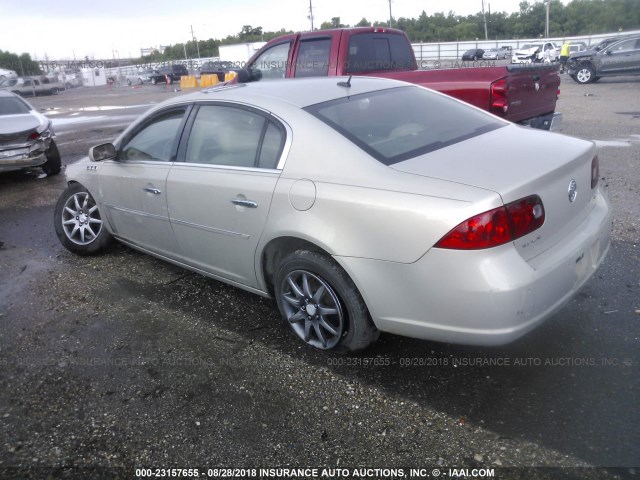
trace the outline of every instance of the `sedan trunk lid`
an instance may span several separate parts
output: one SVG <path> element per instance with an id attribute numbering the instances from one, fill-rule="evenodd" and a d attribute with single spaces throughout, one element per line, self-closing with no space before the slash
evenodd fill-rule
<path id="1" fill-rule="evenodd" d="M 537 230 L 516 240 L 514 244 L 523 258 L 529 260 L 544 252 L 573 231 L 588 214 L 593 205 L 593 192 L 591 188 L 591 168 L 596 149 L 592 143 L 560 135 L 512 125 L 473 138 L 439 150 L 392 165 L 391 168 L 412 174 L 435 178 L 486 189 L 498 193 L 505 204 L 533 195 L 541 196 L 545 209 L 545 223 Z"/>

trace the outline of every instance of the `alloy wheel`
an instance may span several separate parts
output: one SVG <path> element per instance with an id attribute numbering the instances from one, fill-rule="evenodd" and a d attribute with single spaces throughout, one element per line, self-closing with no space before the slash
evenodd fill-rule
<path id="1" fill-rule="evenodd" d="M 93 242 L 99 235 L 103 227 L 103 223 L 97 206 L 94 200 L 88 192 L 78 192 L 69 197 L 65 203 L 62 213 L 62 227 L 67 238 L 72 242 L 78 245 L 87 245 Z"/>
<path id="2" fill-rule="evenodd" d="M 281 296 L 286 318 L 297 335 L 308 344 L 320 349 L 330 349 L 337 345 L 345 331 L 345 321 L 339 299 L 330 285 L 321 278 L 310 272 L 303 270 L 294 270 L 283 279 Z"/>

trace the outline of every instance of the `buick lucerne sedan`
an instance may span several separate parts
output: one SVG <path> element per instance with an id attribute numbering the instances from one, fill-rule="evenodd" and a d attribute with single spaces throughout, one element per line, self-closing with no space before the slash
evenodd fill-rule
<path id="1" fill-rule="evenodd" d="M 263 296 L 274 297 L 282 316 L 298 338 L 315 348 L 345 352 L 362 349 L 375 341 L 380 331 L 438 341 L 482 345 L 502 345 L 524 335 L 560 309 L 592 275 L 604 258 L 610 245 L 611 216 L 609 205 L 598 186 L 599 162 L 592 142 L 517 126 L 449 97 L 418 86 L 385 79 L 336 77 L 264 82 L 215 88 L 172 99 L 152 109 L 128 128 L 114 143 L 92 147 L 88 158 L 66 168 L 68 183 L 55 208 L 55 230 L 64 247 L 83 256 L 103 250 L 113 239 L 186 268 Z"/>

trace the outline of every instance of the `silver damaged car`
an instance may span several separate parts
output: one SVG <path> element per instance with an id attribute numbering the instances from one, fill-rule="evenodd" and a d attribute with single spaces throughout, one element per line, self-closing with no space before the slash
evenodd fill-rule
<path id="1" fill-rule="evenodd" d="M 148 111 L 113 143 L 92 147 L 88 158 L 67 168 L 68 185 L 55 207 L 55 230 L 64 247 L 83 256 L 103 250 L 114 238 L 130 246 L 189 269 L 264 296 L 274 297 L 285 321 L 300 340 L 319 349 L 347 352 L 363 349 L 375 341 L 380 331 L 437 341 L 496 346 L 517 339 L 559 310 L 595 272 L 609 250 L 611 223 L 610 205 L 598 186 L 599 164 L 594 143 L 552 133 L 517 126 L 442 94 L 395 80 L 360 78 L 315 78 L 220 87 L 172 99 Z"/>
<path id="2" fill-rule="evenodd" d="M 38 112 L 25 100 L 13 93 L 0 90 L 0 172 L 27 169 L 33 167 L 40 167 L 48 175 L 54 175 L 59 173 L 61 169 L 61 157 L 55 141 L 55 137 L 51 120 Z"/>

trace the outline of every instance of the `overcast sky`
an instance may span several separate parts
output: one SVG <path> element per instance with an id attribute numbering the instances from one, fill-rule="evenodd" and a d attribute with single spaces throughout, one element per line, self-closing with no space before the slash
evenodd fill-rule
<path id="1" fill-rule="evenodd" d="M 308 0 L 188 0 L 184 1 L 150 0 L 30 0 L 25 3 L 13 0 L 0 0 L 0 49 L 16 53 L 28 53 L 39 60 L 50 59 L 82 59 L 86 56 L 92 59 L 139 57 L 141 48 L 186 42 L 191 39 L 191 26 L 197 39 L 220 38 L 240 32 L 243 25 L 260 26 L 267 32 L 284 28 L 298 31 L 310 29 Z M 342 23 L 352 25 L 364 17 L 371 21 L 389 19 L 389 0 L 312 0 L 316 27 L 334 17 L 340 17 Z M 430 14 L 453 10 L 456 14 L 465 15 L 481 12 L 482 0 L 391 0 L 393 17 L 418 17 L 423 10 Z M 485 9 L 490 2 L 492 11 L 518 11 L 519 0 L 485 0 Z"/>

